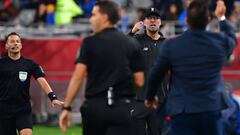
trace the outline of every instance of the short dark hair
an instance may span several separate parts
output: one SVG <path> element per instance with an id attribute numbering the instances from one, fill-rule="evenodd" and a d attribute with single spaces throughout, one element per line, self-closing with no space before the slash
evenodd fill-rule
<path id="1" fill-rule="evenodd" d="M 98 1 L 100 2 L 96 2 L 95 5 L 96 6 L 100 7 L 99 8 L 100 13 L 107 14 L 109 19 L 109 22 L 112 24 L 116 24 L 120 18 L 119 11 L 119 6 L 115 3 L 111 1 Z"/>
<path id="2" fill-rule="evenodd" d="M 7 42 L 8 38 L 13 35 L 15 35 L 19 37 L 20 38 L 21 38 L 19 34 L 15 32 L 12 32 L 8 34 L 5 38 L 5 42 Z"/>
<path id="3" fill-rule="evenodd" d="M 208 7 L 208 2 L 207 2 L 203 0 L 196 0 L 192 2 L 191 3 L 188 8 L 187 11 L 187 21 L 189 25 L 190 28 L 193 29 L 205 29 L 208 23 L 208 18 L 210 17 L 210 13 Z"/>

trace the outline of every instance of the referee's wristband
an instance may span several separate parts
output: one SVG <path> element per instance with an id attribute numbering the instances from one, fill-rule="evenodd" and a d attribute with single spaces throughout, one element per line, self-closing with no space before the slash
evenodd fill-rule
<path id="1" fill-rule="evenodd" d="M 72 111 L 72 110 L 71 106 L 64 106 L 63 105 L 62 110 Z"/>
<path id="2" fill-rule="evenodd" d="M 56 94 L 53 92 L 49 92 L 48 95 L 49 99 L 52 101 L 58 99 Z"/>

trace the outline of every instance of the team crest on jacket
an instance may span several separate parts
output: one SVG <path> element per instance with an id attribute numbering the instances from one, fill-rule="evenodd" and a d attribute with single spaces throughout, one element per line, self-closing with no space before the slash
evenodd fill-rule
<path id="1" fill-rule="evenodd" d="M 27 79 L 27 75 L 28 73 L 23 71 L 19 71 L 19 78 L 21 82 L 23 82 Z"/>

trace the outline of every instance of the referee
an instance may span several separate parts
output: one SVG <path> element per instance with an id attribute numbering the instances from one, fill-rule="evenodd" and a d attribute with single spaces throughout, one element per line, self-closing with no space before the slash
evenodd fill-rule
<path id="1" fill-rule="evenodd" d="M 160 49 L 165 39 L 162 34 L 159 30 L 161 23 L 160 14 L 158 10 L 154 8 L 150 8 L 146 13 L 143 21 L 140 21 L 135 24 L 133 28 L 129 33 L 130 36 L 132 36 L 140 43 L 141 47 L 141 52 L 143 53 L 145 66 L 144 75 L 146 80 L 149 74 L 149 71 L 153 65 L 159 53 L 159 49 Z M 160 83 L 161 87 L 158 90 L 158 94 L 157 94 L 160 100 L 159 104 L 160 104 L 158 109 L 157 110 L 150 108 L 146 108 L 144 105 L 144 100 L 146 97 L 146 84 L 143 89 L 139 91 L 136 97 L 136 98 L 132 112 L 132 115 L 135 122 L 134 122 L 136 126 L 136 134 L 139 135 L 146 135 L 144 134 L 153 135 L 160 135 L 164 120 L 164 100 L 166 96 L 167 92 L 167 87 L 168 79 L 166 75 L 165 81 L 161 84 Z M 144 29 L 144 33 L 138 33 L 143 29 Z"/>
<path id="2" fill-rule="evenodd" d="M 59 101 L 47 82 L 44 78 L 45 74 L 42 68 L 37 64 L 33 61 L 22 56 L 21 57 L 21 52 L 22 46 L 20 37 L 17 33 L 13 32 L 6 36 L 6 42 L 5 47 L 7 51 L 7 55 L 4 55 L 0 60 L 0 135 L 16 135 L 16 129 L 20 135 L 32 135 L 32 113 L 31 108 L 29 91 L 31 76 L 33 76 L 37 81 L 48 96 L 52 102 L 52 106 L 58 105 L 62 105 L 64 102 Z"/>
<path id="3" fill-rule="evenodd" d="M 80 110 L 82 115 L 83 135 L 133 135 L 132 123 L 130 113 L 132 100 L 135 95 L 133 89 L 143 86 L 144 80 L 144 72 L 143 74 L 144 67 L 142 55 L 137 41 L 125 35 L 121 32 L 117 31 L 114 27 L 119 19 L 119 10 L 116 4 L 110 1 L 100 1 L 95 4 L 90 21 L 93 27 L 95 34 L 84 39 L 79 55 L 75 61 L 76 65 L 73 75 L 68 88 L 64 106 L 60 118 L 59 124 L 62 131 L 66 131 L 67 126 L 69 126 L 70 114 L 71 107 L 70 106 L 81 85 L 84 78 L 87 74 L 87 83 L 85 95 L 86 99 Z"/>

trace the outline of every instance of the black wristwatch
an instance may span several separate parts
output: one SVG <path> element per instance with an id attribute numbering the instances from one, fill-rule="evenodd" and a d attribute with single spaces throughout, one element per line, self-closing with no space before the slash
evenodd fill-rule
<path id="1" fill-rule="evenodd" d="M 63 106 L 62 109 L 63 110 L 71 111 L 72 110 L 71 106 Z"/>
<path id="2" fill-rule="evenodd" d="M 50 92 L 49 91 L 48 96 L 52 103 L 52 101 L 58 99 L 56 94 L 54 92 Z"/>

